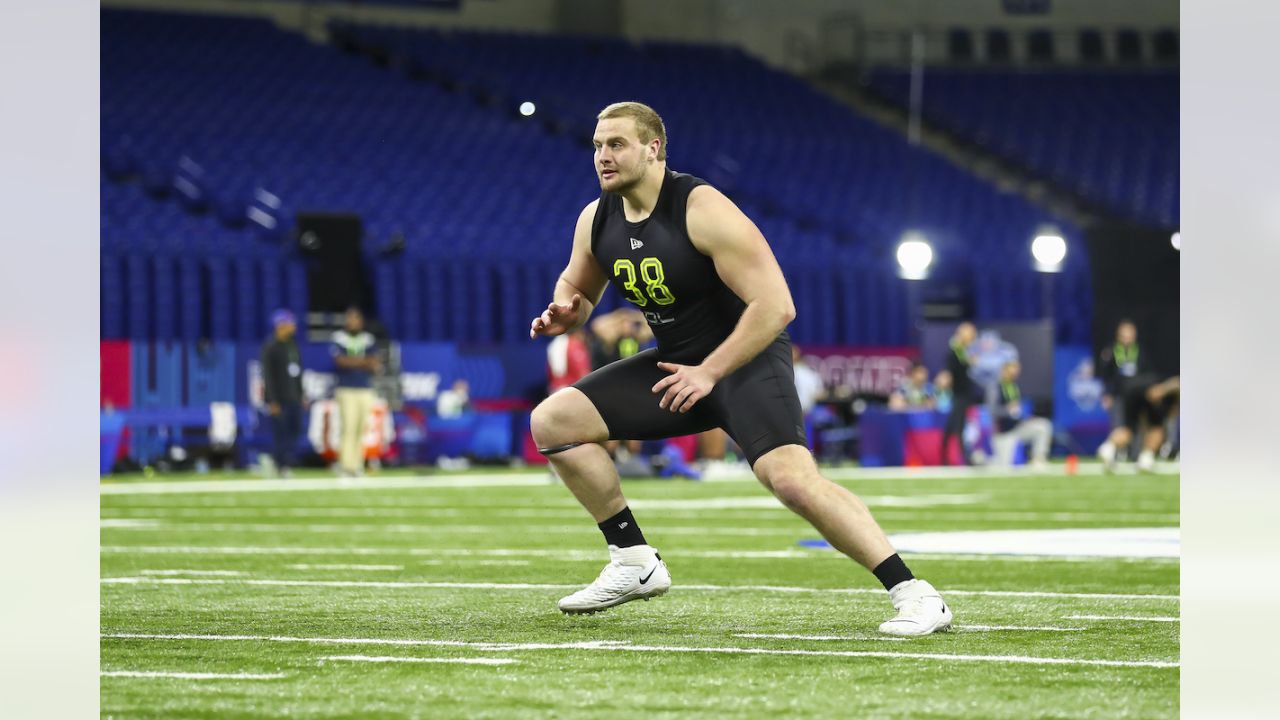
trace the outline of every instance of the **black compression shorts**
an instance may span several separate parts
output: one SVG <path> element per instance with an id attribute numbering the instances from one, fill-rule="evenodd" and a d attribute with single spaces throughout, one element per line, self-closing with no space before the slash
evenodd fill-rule
<path id="1" fill-rule="evenodd" d="M 657 349 L 647 350 L 597 369 L 574 385 L 593 403 L 608 428 L 610 440 L 650 440 L 694 434 L 718 427 L 723 428 L 741 448 L 751 464 L 770 450 L 789 444 L 806 445 L 802 411 L 795 386 L 790 340 L 784 336 L 776 340 L 751 361 L 716 384 L 709 396 L 698 401 L 691 410 L 683 414 L 660 408 L 658 404 L 662 395 L 651 392 L 651 387 L 670 374 L 655 365 L 660 360 Z"/>

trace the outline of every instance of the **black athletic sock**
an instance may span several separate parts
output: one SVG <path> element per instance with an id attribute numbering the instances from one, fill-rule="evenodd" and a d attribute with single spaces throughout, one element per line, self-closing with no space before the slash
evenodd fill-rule
<path id="1" fill-rule="evenodd" d="M 874 568 L 873 573 L 881 582 L 887 591 L 902 582 L 914 579 L 914 575 L 896 552 Z"/>
<path id="2" fill-rule="evenodd" d="M 623 548 L 647 544 L 645 539 L 629 508 L 625 506 L 622 511 L 602 522 L 597 525 L 604 534 L 607 544 Z"/>

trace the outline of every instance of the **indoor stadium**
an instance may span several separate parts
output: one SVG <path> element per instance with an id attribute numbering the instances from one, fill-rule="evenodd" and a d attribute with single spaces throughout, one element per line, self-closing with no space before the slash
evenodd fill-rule
<path id="1" fill-rule="evenodd" d="M 1180 714 L 1180 26 L 1177 0 L 102 0 L 100 18 L 100 713 L 105 718 L 613 718 L 1168 718 Z"/>

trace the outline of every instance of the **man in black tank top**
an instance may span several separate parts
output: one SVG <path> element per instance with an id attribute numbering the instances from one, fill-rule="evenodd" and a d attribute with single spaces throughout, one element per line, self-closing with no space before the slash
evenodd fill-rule
<path id="1" fill-rule="evenodd" d="M 603 193 L 578 216 L 569 263 L 556 284 L 553 301 L 531 324 L 530 337 L 560 335 L 583 326 L 609 283 L 646 316 L 658 346 L 606 366 L 548 398 L 533 411 L 531 427 L 535 441 L 566 485 L 596 520 L 609 546 L 611 561 L 595 582 L 559 601 L 565 613 L 592 613 L 633 600 L 660 596 L 671 588 L 671 575 L 658 553 L 646 541 L 623 496 L 616 468 L 601 443 L 611 439 L 657 439 L 723 428 L 743 450 L 758 478 L 788 507 L 808 520 L 839 550 L 873 572 L 888 591 L 898 615 L 879 626 L 886 634 L 912 636 L 948 629 L 953 615 L 931 584 L 913 577 L 863 503 L 854 494 L 822 477 L 807 447 L 791 363 L 790 338 L 784 330 L 796 312 L 783 275 L 760 230 L 728 199 L 702 180 L 666 168 L 667 139 L 661 118 L 645 104 L 629 102 L 610 105 L 600 113 L 594 138 L 596 171 Z"/>

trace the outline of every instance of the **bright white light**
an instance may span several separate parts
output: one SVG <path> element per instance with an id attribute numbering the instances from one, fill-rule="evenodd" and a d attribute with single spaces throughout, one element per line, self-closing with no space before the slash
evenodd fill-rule
<path id="1" fill-rule="evenodd" d="M 933 260 L 933 250 L 929 243 L 917 234 L 908 234 L 898 246 L 896 252 L 896 258 L 900 268 L 900 275 L 907 279 L 922 279 L 926 277 L 928 269 Z"/>
<path id="2" fill-rule="evenodd" d="M 1174 232 L 1171 238 L 1171 242 L 1172 246 L 1175 250 L 1180 252 L 1180 232 Z"/>
<path id="3" fill-rule="evenodd" d="M 1031 249 L 1037 270 L 1048 272 L 1054 272 L 1060 269 L 1067 252 L 1067 247 L 1064 239 L 1059 234 L 1039 234 L 1033 239 Z"/>
<path id="4" fill-rule="evenodd" d="M 529 101 L 524 101 L 519 107 L 520 114 L 527 117 L 532 115 L 536 112 L 536 107 L 534 103 Z"/>

